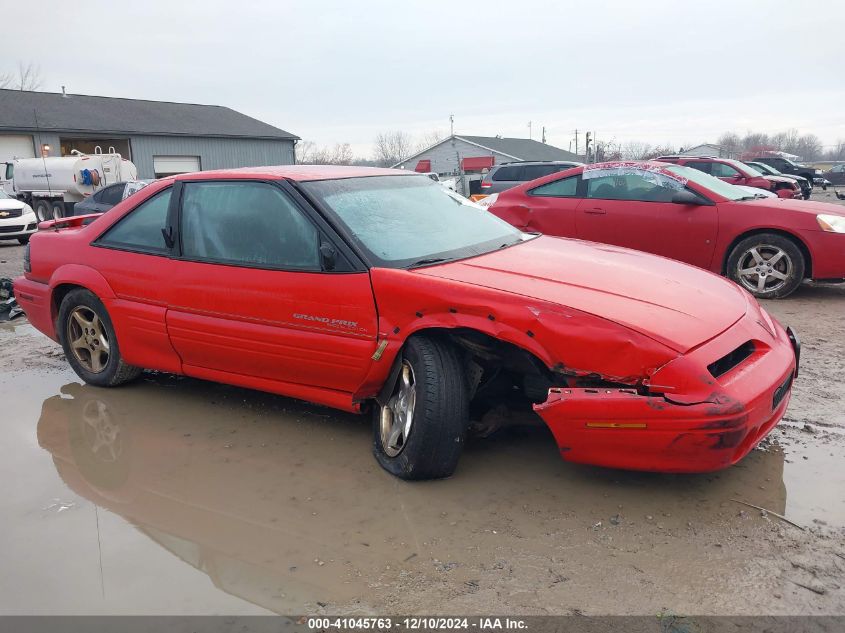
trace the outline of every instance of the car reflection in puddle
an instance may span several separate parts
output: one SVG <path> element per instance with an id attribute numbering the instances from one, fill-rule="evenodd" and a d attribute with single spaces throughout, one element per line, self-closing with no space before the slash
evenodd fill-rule
<path id="1" fill-rule="evenodd" d="M 753 502 L 776 512 L 784 511 L 783 453 L 755 451 L 734 469 L 710 475 L 674 475 L 625 472 L 566 464 L 559 459 L 553 439 L 544 428 L 512 431 L 470 444 L 456 476 L 446 481 L 407 483 L 382 472 L 370 455 L 372 438 L 367 417 L 343 414 L 276 396 L 153 373 L 140 382 L 113 391 L 70 383 L 44 402 L 37 431 L 39 444 L 51 454 L 60 477 L 73 491 L 101 507 L 122 516 L 150 539 L 207 575 L 219 589 L 278 613 L 292 613 L 323 600 L 336 604 L 365 598 L 385 584 L 401 582 L 403 575 L 431 573 L 446 561 L 458 561 L 468 577 L 495 564 L 496 556 L 506 555 L 514 568 L 531 557 L 553 557 L 575 535 L 583 541 L 584 531 L 597 520 L 620 514 L 632 525 L 650 514 L 659 516 L 668 529 L 686 530 L 690 520 L 700 527 L 735 519 L 741 508 L 729 500 L 748 492 Z"/>

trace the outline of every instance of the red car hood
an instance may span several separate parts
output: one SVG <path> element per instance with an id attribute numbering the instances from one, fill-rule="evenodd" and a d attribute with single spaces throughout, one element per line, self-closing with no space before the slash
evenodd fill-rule
<path id="1" fill-rule="evenodd" d="M 762 176 L 767 180 L 772 182 L 789 183 L 793 183 L 798 182 L 793 178 L 781 176 L 767 175 Z"/>
<path id="2" fill-rule="evenodd" d="M 748 304 L 745 295 L 732 283 L 704 270 L 650 254 L 591 242 L 543 236 L 519 245 L 470 259 L 419 269 L 417 273 L 490 288 L 576 309 L 613 321 L 658 341 L 680 352 L 685 352 L 726 330 L 746 313 Z"/>
<path id="3" fill-rule="evenodd" d="M 792 212 L 798 212 L 813 216 L 820 214 L 835 215 L 845 217 L 845 207 L 838 204 L 806 200 L 786 199 L 764 198 L 766 199 L 753 200 L 738 202 L 735 204 L 744 206 L 748 205 L 760 207 L 770 207 L 781 210 L 786 209 Z M 814 224 L 814 229 L 818 226 Z"/>

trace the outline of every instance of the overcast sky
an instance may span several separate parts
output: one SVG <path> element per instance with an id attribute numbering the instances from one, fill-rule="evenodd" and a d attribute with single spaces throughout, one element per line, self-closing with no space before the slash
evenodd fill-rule
<path id="1" fill-rule="evenodd" d="M 40 65 L 44 90 L 87 94 L 226 105 L 320 144 L 350 142 L 358 154 L 368 155 L 373 138 L 380 131 L 401 129 L 416 134 L 449 129 L 449 115 L 454 113 L 456 133 L 527 137 L 529 119 L 536 139 L 545 125 L 548 142 L 568 150 L 574 129 L 595 131 L 598 138 L 682 145 L 712 141 L 725 130 L 775 132 L 792 128 L 819 135 L 826 146 L 845 139 L 845 3 L 837 0 L 789 1 L 708 0 L 704 2 L 479 0 L 255 2 L 159 0 L 93 2 L 33 1 L 5 5 L 0 73 L 13 69 L 18 60 Z"/>

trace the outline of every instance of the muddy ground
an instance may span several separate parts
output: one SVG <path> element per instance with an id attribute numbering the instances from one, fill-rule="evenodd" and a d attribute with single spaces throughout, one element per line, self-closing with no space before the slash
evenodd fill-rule
<path id="1" fill-rule="evenodd" d="M 802 369 L 786 419 L 757 450 L 735 467 L 716 474 L 692 476 L 634 473 L 573 465 L 560 461 L 551 435 L 542 428 L 516 429 L 469 443 L 456 476 L 444 481 L 406 484 L 380 471 L 371 455 L 369 420 L 266 394 L 162 374 L 149 374 L 129 387 L 107 390 L 82 385 L 65 363 L 60 349 L 22 320 L 0 325 L 0 427 L 3 431 L 0 510 L 0 614 L 78 614 L 413 613 L 614 614 L 845 614 L 845 286 L 805 286 L 790 299 L 765 305 L 779 320 L 797 327 L 804 341 Z M 0 277 L 20 273 L 23 247 L 0 243 Z M 761 513 L 736 499 L 768 509 Z"/>

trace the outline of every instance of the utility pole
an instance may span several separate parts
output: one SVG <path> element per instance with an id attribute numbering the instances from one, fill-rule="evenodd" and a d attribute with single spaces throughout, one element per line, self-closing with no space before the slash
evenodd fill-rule
<path id="1" fill-rule="evenodd" d="M 546 144 L 546 129 L 544 125 L 542 128 L 542 143 L 545 144 Z"/>
<path id="2" fill-rule="evenodd" d="M 450 122 L 450 136 L 454 136 L 454 115 L 450 114 L 449 118 Z"/>
<path id="3" fill-rule="evenodd" d="M 587 131 L 585 134 L 585 154 L 586 162 L 591 162 L 590 159 L 591 132 Z"/>
<path id="4" fill-rule="evenodd" d="M 575 153 L 577 156 L 579 147 L 578 142 L 578 138 L 579 132 L 576 128 L 574 132 L 575 136 Z"/>
<path id="5" fill-rule="evenodd" d="M 529 139 L 532 139 L 532 121 L 529 121 L 527 125 L 528 125 L 529 133 Z"/>

